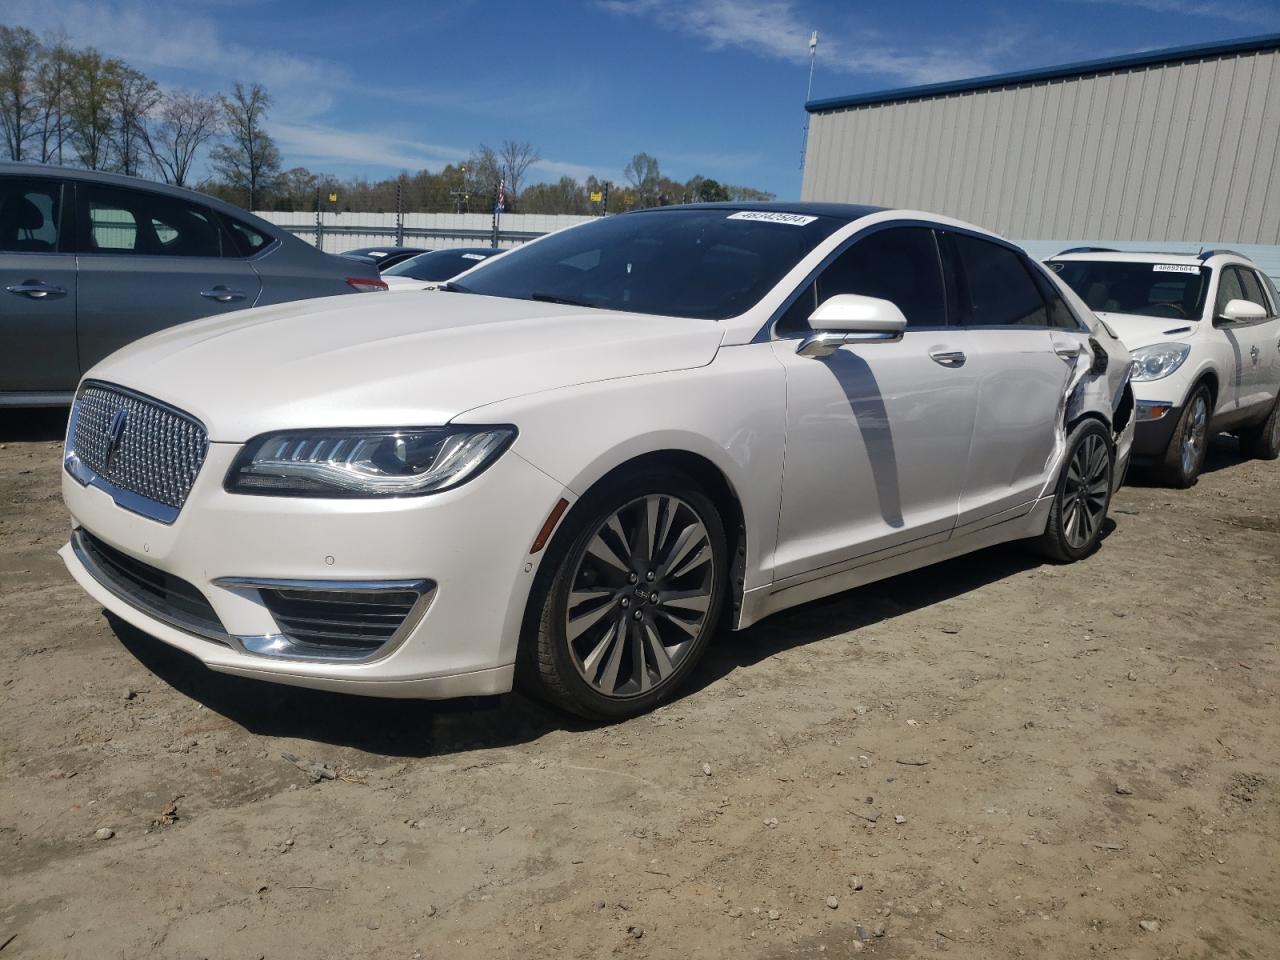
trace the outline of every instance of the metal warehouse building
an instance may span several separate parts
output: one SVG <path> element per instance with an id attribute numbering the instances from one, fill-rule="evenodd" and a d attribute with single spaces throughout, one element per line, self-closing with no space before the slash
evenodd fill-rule
<path id="1" fill-rule="evenodd" d="M 1017 240 L 1042 257 L 1075 243 L 1195 252 L 1202 245 L 1227 245 L 1251 256 L 1273 276 L 1280 276 L 1280 38 L 1279 34 L 986 77 L 811 102 L 802 194 L 804 199 L 859 202 L 930 210 L 969 220 Z"/>

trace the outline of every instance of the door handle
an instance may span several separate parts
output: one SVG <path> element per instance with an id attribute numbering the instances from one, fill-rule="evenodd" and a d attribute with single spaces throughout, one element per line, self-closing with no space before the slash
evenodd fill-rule
<path id="1" fill-rule="evenodd" d="M 1254 344 L 1250 349 L 1250 355 L 1254 365 L 1258 365 L 1260 353 L 1259 348 Z"/>
<path id="2" fill-rule="evenodd" d="M 41 299 L 51 296 L 64 296 L 67 292 L 65 288 L 35 280 L 27 280 L 21 283 L 6 286 L 5 289 L 12 294 L 25 296 L 31 299 Z"/>
<path id="3" fill-rule="evenodd" d="M 963 366 L 967 359 L 966 355 L 961 351 L 931 351 L 929 355 L 933 361 L 945 367 L 956 368 Z"/>
<path id="4" fill-rule="evenodd" d="M 1079 344 L 1072 343 L 1054 342 L 1054 352 L 1062 359 L 1070 361 L 1075 359 L 1081 354 L 1081 348 Z"/>
<path id="5" fill-rule="evenodd" d="M 243 291 L 231 289 L 221 284 L 210 289 L 200 291 L 202 297 L 224 303 L 236 300 L 241 300 L 246 298 L 247 294 Z"/>

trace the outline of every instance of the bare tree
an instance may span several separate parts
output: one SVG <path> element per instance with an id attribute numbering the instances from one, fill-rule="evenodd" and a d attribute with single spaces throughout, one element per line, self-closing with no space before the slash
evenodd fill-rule
<path id="1" fill-rule="evenodd" d="M 40 162 L 62 164 L 64 160 L 64 146 L 68 137 L 67 110 L 72 60 L 75 54 L 67 43 L 64 35 L 46 35 L 43 59 L 36 74 L 36 87 L 40 109 L 39 130 L 38 134 Z"/>
<path id="2" fill-rule="evenodd" d="M 210 160 L 217 173 L 229 184 L 245 193 L 248 209 L 255 209 L 265 188 L 279 175 L 281 155 L 263 125 L 272 100 L 265 89 L 255 82 L 247 89 L 238 81 L 230 98 L 222 98 L 225 125 L 231 142 L 218 146 L 211 154 Z"/>
<path id="3" fill-rule="evenodd" d="M 142 133 L 146 149 L 154 165 L 166 183 L 184 187 L 187 183 L 197 154 L 204 145 L 218 134 L 222 117 L 222 106 L 218 98 L 176 90 L 163 97 L 150 123 L 142 125 Z"/>
<path id="4" fill-rule="evenodd" d="M 655 201 L 661 176 L 658 161 L 652 155 L 643 152 L 635 154 L 622 171 L 637 195 L 635 206 L 649 206 Z"/>
<path id="5" fill-rule="evenodd" d="M 147 153 L 147 137 L 146 126 L 152 111 L 161 100 L 161 93 L 156 83 L 137 70 L 121 64 L 116 82 L 112 87 L 110 100 L 115 122 L 114 142 L 116 164 L 121 173 L 133 176 L 141 172 Z"/>
<path id="6" fill-rule="evenodd" d="M 69 138 L 76 150 L 79 161 L 86 167 L 92 170 L 109 168 L 113 141 L 114 119 L 113 103 L 124 65 L 120 61 L 104 57 L 95 48 L 87 48 L 71 56 L 68 89 Z"/>
<path id="7" fill-rule="evenodd" d="M 514 197 L 520 193 L 520 188 L 529 166 L 543 159 L 533 145 L 527 142 L 519 143 L 509 140 L 505 140 L 498 151 L 497 156 L 501 176 L 505 179 L 507 195 Z"/>
<path id="8" fill-rule="evenodd" d="M 497 153 L 487 145 L 481 143 L 471 154 L 465 164 L 466 191 L 480 198 L 495 199 L 498 181 L 502 176 L 501 163 Z"/>
<path id="9" fill-rule="evenodd" d="M 37 133 L 39 117 L 35 78 L 41 51 L 39 41 L 33 32 L 25 28 L 0 25 L 0 123 L 9 157 L 15 161 L 23 161 L 27 143 Z"/>

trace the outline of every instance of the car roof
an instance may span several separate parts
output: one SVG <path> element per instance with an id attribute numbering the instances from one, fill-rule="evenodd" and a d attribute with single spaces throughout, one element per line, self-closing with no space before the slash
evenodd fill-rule
<path id="1" fill-rule="evenodd" d="M 416 253 L 431 252 L 426 248 L 403 246 L 369 246 L 345 251 L 345 255 L 364 255 L 374 253 L 390 254 L 401 253 Z"/>
<path id="2" fill-rule="evenodd" d="M 1199 266 L 1209 266 L 1225 263 L 1241 263 L 1253 265 L 1253 261 L 1242 254 L 1225 250 L 1211 250 L 1196 254 L 1163 252 L 1157 251 L 1118 251 L 1099 248 L 1090 248 L 1076 252 L 1066 251 L 1047 258 L 1047 260 L 1060 262 L 1077 260 L 1090 261 L 1142 263 L 1160 263 Z"/>
<path id="3" fill-rule="evenodd" d="M 862 204 L 797 201 L 729 201 L 725 202 L 693 203 L 662 207 L 644 208 L 627 213 L 649 213 L 667 210 L 716 210 L 772 212 L 837 218 L 851 222 L 881 211 L 886 208 Z"/>
<path id="4" fill-rule="evenodd" d="M 269 228 L 266 232 L 273 237 L 278 237 L 282 229 L 240 207 L 199 191 L 126 175 L 48 164 L 18 163 L 0 160 L 0 175 L 17 176 L 54 177 L 81 182 L 88 182 L 133 189 L 141 189 L 204 205 L 262 228 Z"/>

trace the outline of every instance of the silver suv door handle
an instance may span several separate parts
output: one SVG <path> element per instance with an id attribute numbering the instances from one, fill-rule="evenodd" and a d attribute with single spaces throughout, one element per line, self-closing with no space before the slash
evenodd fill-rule
<path id="1" fill-rule="evenodd" d="M 16 295 L 23 295 L 31 299 L 42 299 L 49 296 L 64 296 L 67 292 L 65 288 L 35 280 L 28 280 L 21 283 L 9 285 L 4 288 L 9 292 Z"/>
<path id="2" fill-rule="evenodd" d="M 931 351 L 929 355 L 933 361 L 943 366 L 955 368 L 963 366 L 967 359 L 966 355 L 961 351 Z"/>
<path id="3" fill-rule="evenodd" d="M 225 286 L 219 285 L 207 290 L 203 290 L 199 293 L 202 297 L 224 303 L 229 301 L 246 299 L 247 295 L 245 292 L 228 288 Z"/>
<path id="4" fill-rule="evenodd" d="M 1258 362 L 1260 354 L 1259 348 L 1254 344 L 1250 349 L 1250 356 L 1256 366 Z"/>

